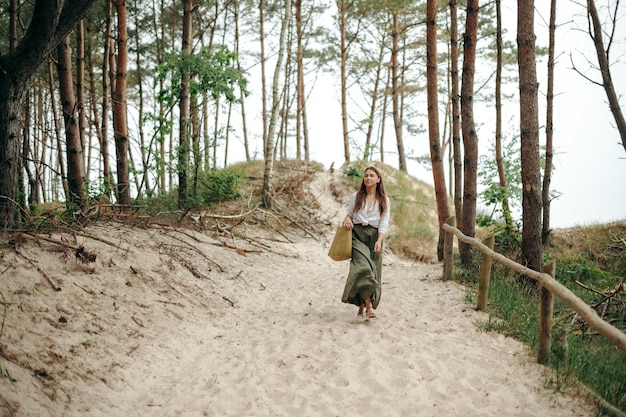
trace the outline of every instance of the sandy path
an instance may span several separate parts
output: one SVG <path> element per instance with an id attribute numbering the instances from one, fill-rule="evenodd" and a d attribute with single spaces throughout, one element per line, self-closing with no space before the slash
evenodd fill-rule
<path id="1" fill-rule="evenodd" d="M 503 336 L 478 330 L 476 323 L 488 317 L 465 304 L 465 289 L 456 283 L 441 281 L 441 265 L 413 264 L 385 254 L 382 298 L 375 321 L 356 318 L 356 308 L 340 302 L 348 263 L 331 261 L 326 255 L 328 247 L 314 239 L 299 237 L 294 244 L 271 241 L 271 249 L 243 256 L 206 233 L 118 228 L 96 224 L 88 233 L 119 243 L 119 249 L 96 239 L 82 239 L 88 249 L 99 253 L 96 265 L 84 266 L 41 244 L 24 245 L 21 258 L 9 253 L 0 259 L 0 269 L 14 274 L 1 291 L 12 302 L 6 310 L 4 333 L 0 342 L 23 366 L 1 360 L 16 382 L 0 377 L 0 417 L 67 417 L 282 416 L 339 417 L 356 416 L 595 416 L 594 408 L 577 398 L 545 389 L 543 372 L 521 343 Z M 331 196 L 331 177 L 324 173 L 311 186 L 329 216 L 341 216 L 343 204 Z M 26 257 L 39 265 L 64 288 L 55 293 Z M 50 377 L 34 376 L 28 366 L 45 370 Z"/>
<path id="2" fill-rule="evenodd" d="M 464 304 L 464 289 L 456 284 L 441 282 L 441 266 L 413 265 L 396 259 L 385 266 L 383 296 L 376 320 L 357 319 L 355 309 L 339 302 L 347 264 L 333 262 L 324 257 L 324 248 L 302 242 L 290 248 L 301 255 L 299 260 L 262 255 L 271 259 L 245 278 L 231 283 L 238 297 L 234 307 L 226 307 L 224 314 L 191 319 L 173 335 L 143 346 L 133 356 L 141 357 L 144 349 L 151 357 L 135 362 L 122 371 L 127 385 L 119 394 L 122 401 L 111 400 L 105 407 L 92 405 L 91 415 L 156 416 L 458 416 L 593 416 L 593 409 L 577 400 L 564 397 L 544 388 L 540 368 L 520 343 L 500 335 L 478 331 L 475 322 L 486 317 Z"/>

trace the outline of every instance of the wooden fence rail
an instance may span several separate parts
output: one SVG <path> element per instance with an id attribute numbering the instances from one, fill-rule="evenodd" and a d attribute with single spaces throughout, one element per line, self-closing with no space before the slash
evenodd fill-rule
<path id="1" fill-rule="evenodd" d="M 445 233 L 444 246 L 444 280 L 452 278 L 453 274 L 453 255 L 452 244 L 454 235 L 462 242 L 466 243 L 477 249 L 486 256 L 515 271 L 539 282 L 545 290 L 556 296 L 579 315 L 589 326 L 605 337 L 621 350 L 626 353 L 626 334 L 599 317 L 595 311 L 566 287 L 559 283 L 548 273 L 535 271 L 515 262 L 496 252 L 476 239 L 469 237 L 453 226 L 454 222 L 453 219 L 442 226 Z M 542 337 L 550 337 L 550 331 Z M 546 328 L 541 330 L 545 332 Z"/>

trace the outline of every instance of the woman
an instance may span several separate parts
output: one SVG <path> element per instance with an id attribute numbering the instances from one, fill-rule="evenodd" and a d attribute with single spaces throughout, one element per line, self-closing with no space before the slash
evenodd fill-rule
<path id="1" fill-rule="evenodd" d="M 352 257 L 348 276 L 342 298 L 343 302 L 359 306 L 358 315 L 363 316 L 364 310 L 367 318 L 376 318 L 375 310 L 381 298 L 381 275 L 383 240 L 388 229 L 390 216 L 390 202 L 386 194 L 382 178 L 379 171 L 374 167 L 367 167 L 359 191 L 353 194 L 349 203 L 347 215 L 344 220 L 343 225 L 348 230 L 352 229 Z"/>

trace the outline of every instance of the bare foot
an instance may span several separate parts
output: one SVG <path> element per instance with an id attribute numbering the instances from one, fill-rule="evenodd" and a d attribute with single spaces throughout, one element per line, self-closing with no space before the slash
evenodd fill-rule
<path id="1" fill-rule="evenodd" d="M 357 316 L 362 317 L 364 316 L 364 313 L 365 305 L 363 304 L 362 303 L 359 307 L 358 311 Z"/>
<path id="2" fill-rule="evenodd" d="M 367 310 L 367 318 L 376 318 L 376 315 L 374 309 L 372 307 L 368 307 Z"/>

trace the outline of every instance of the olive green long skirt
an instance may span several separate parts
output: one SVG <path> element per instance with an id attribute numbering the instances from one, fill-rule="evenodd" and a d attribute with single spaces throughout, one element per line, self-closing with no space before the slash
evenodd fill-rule
<path id="1" fill-rule="evenodd" d="M 355 225 L 353 229 L 352 246 L 352 257 L 350 264 L 349 273 L 346 282 L 342 298 L 342 302 L 353 304 L 358 306 L 364 303 L 366 298 L 371 298 L 373 307 L 376 309 L 381 297 L 382 283 L 381 275 L 382 259 L 382 251 L 378 253 L 374 253 L 374 246 L 378 236 L 378 229 L 359 225 Z"/>

